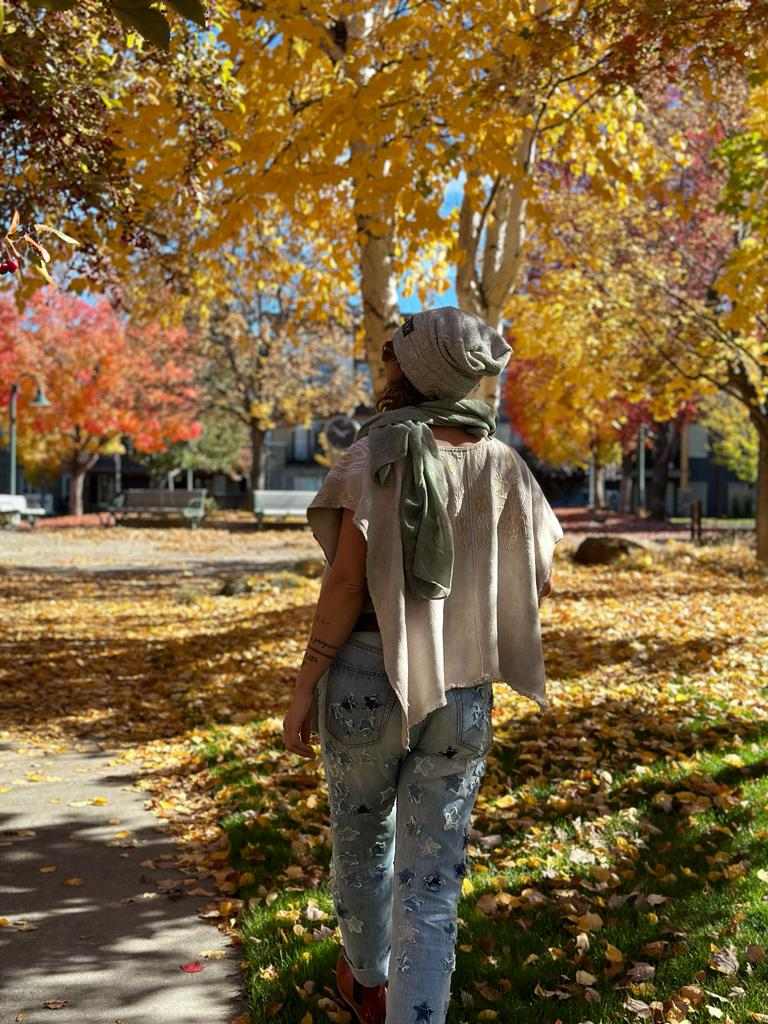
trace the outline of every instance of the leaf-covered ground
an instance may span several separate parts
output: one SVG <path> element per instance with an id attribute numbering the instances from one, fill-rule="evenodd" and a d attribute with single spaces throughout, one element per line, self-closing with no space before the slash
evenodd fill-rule
<path id="1" fill-rule="evenodd" d="M 560 544 L 555 570 L 555 596 L 544 604 L 543 621 L 552 711 L 545 714 L 501 683 L 495 684 L 495 741 L 477 805 L 460 924 L 450 1023 L 490 1020 L 520 1024 L 731 1021 L 768 1021 L 768 968 L 764 952 L 768 903 L 768 580 L 743 544 L 695 548 L 680 542 L 609 568 L 575 567 Z M 68 577 L 10 570 L 0 574 L 3 614 L 0 647 L 0 738 L 62 750 L 86 735 L 139 764 L 156 813 L 169 820 L 179 843 L 179 863 L 201 895 L 200 913 L 240 940 L 254 1019 L 296 1023 L 350 1020 L 332 998 L 338 932 L 326 884 L 329 855 L 328 808 L 321 765 L 285 753 L 279 740 L 282 715 L 307 636 L 320 583 L 299 572 L 273 572 L 250 577 L 253 592 L 226 597 L 217 578 L 141 572 Z"/>

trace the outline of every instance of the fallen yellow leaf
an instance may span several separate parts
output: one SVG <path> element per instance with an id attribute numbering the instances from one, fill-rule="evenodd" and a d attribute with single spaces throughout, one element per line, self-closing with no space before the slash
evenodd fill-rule
<path id="1" fill-rule="evenodd" d="M 587 932 L 598 930 L 603 927 L 603 920 L 599 914 L 591 912 L 587 912 L 577 918 L 577 924 L 580 929 Z"/>

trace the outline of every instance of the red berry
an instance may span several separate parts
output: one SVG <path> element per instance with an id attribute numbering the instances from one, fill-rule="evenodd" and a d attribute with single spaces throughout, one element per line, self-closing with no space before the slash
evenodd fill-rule
<path id="1" fill-rule="evenodd" d="M 18 263 L 14 260 L 8 259 L 0 263 L 0 273 L 4 274 L 9 273 L 15 273 L 18 269 Z"/>

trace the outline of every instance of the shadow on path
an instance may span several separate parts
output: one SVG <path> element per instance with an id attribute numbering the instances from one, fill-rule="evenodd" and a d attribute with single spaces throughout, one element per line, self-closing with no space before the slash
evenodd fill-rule
<path id="1" fill-rule="evenodd" d="M 110 755 L 97 751 L 56 755 L 26 754 L 6 746 L 0 749 L 0 796 L 0 913 L 10 924 L 0 929 L 0 956 L 3 966 L 0 984 L 0 1024 L 21 1019 L 27 1024 L 52 1020 L 46 1001 L 67 1001 L 55 1016 L 56 1024 L 135 1024 L 228 1024 L 241 1012 L 238 952 L 219 931 L 196 916 L 215 893 L 209 882 L 187 877 L 171 865 L 178 851 L 158 820 L 143 806 L 145 795 L 132 788 L 133 770 L 128 766 L 110 764 Z M 204 970 L 186 974 L 180 966 L 197 960 Z M 212 959 L 202 955 L 217 950 Z"/>

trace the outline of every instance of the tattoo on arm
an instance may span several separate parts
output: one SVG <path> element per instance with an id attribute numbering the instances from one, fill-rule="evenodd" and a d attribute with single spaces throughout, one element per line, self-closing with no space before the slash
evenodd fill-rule
<path id="1" fill-rule="evenodd" d="M 314 647 L 310 644 L 307 649 L 307 650 L 320 657 L 325 659 L 334 660 L 335 656 L 335 652 L 330 652 L 318 649 Z"/>
<path id="2" fill-rule="evenodd" d="M 330 643 L 326 641 L 315 635 L 311 639 L 311 643 L 317 644 L 323 648 L 327 648 L 333 650 L 338 650 L 341 645 L 335 644 Z"/>

